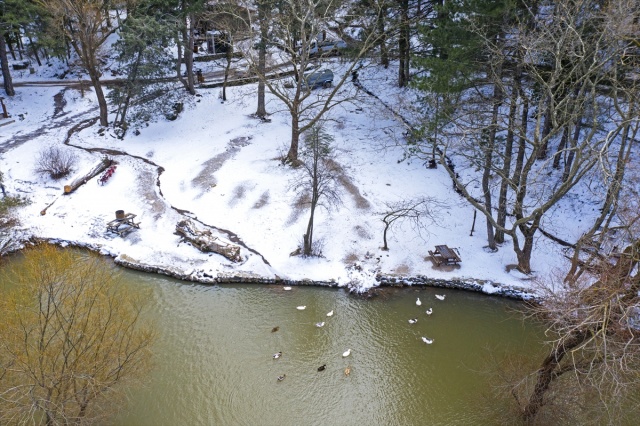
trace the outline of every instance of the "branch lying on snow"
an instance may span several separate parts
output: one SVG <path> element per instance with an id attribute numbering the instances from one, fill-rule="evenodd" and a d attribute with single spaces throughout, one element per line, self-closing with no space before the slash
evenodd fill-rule
<path id="1" fill-rule="evenodd" d="M 206 252 L 213 252 L 221 255 L 234 262 L 242 262 L 243 258 L 240 254 L 240 247 L 231 243 L 224 241 L 217 236 L 213 236 L 211 230 L 207 229 L 201 230 L 188 218 L 179 222 L 176 226 L 176 233 L 201 251 Z"/>

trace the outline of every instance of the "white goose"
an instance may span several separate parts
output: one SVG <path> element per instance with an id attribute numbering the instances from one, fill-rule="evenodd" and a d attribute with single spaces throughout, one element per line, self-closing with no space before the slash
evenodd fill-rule
<path id="1" fill-rule="evenodd" d="M 342 356 L 344 357 L 348 357 L 351 353 L 351 349 L 349 349 L 343 353 Z"/>
<path id="2" fill-rule="evenodd" d="M 444 301 L 446 296 L 447 295 L 442 295 L 436 294 L 435 297 L 439 300 Z"/>
<path id="3" fill-rule="evenodd" d="M 431 315 L 433 311 L 431 307 L 430 308 L 426 310 L 426 314 L 429 315 Z"/>
<path id="4" fill-rule="evenodd" d="M 417 298 L 416 303 L 417 306 L 421 306 L 422 304 L 421 300 L 419 299 L 421 298 Z"/>
<path id="5" fill-rule="evenodd" d="M 297 306 L 296 309 L 299 310 L 304 310 L 306 309 L 306 305 L 302 305 L 304 306 Z"/>
<path id="6" fill-rule="evenodd" d="M 426 337 L 422 337 L 422 341 L 427 344 L 429 344 L 429 345 L 433 343 L 433 339 L 430 339 Z"/>
<path id="7" fill-rule="evenodd" d="M 326 316 L 329 317 L 333 316 L 334 315 L 334 311 L 332 310 L 329 312 L 328 312 Z"/>
<path id="8" fill-rule="evenodd" d="M 410 319 L 408 320 L 409 324 L 413 324 L 417 323 L 418 319 L 416 318 L 412 319 Z"/>

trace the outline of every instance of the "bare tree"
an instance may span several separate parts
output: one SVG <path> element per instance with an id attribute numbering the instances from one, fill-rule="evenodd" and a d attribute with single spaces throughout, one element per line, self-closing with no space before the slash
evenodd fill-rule
<path id="1" fill-rule="evenodd" d="M 314 67 L 314 63 L 322 64 L 327 58 L 321 56 L 317 58 L 310 48 L 327 34 L 328 23 L 336 13 L 336 4 L 319 0 L 303 2 L 296 0 L 286 0 L 282 2 L 274 2 L 271 6 L 271 44 L 278 46 L 270 52 L 280 65 L 276 68 L 263 68 L 260 61 L 261 55 L 252 44 L 242 50 L 243 57 L 247 60 L 250 70 L 269 91 L 280 100 L 291 116 L 291 139 L 288 152 L 283 161 L 296 165 L 298 161 L 298 152 L 300 135 L 313 126 L 330 110 L 337 105 L 353 100 L 357 92 L 357 87 L 344 85 L 363 56 L 375 45 L 380 35 L 373 31 L 351 49 L 351 54 L 344 58 L 344 73 L 335 77 L 333 87 L 316 91 L 305 85 L 305 74 Z M 250 40 L 261 40 L 262 34 L 255 31 L 253 22 L 248 26 L 252 32 Z M 253 15 L 249 13 L 249 18 L 253 21 Z M 293 88 L 290 78 L 293 74 Z M 336 96 L 340 90 L 342 95 Z"/>
<path id="2" fill-rule="evenodd" d="M 95 255 L 90 256 L 49 246 L 41 246 L 27 251 L 21 271 L 13 276 L 16 285 L 0 302 L 3 314 L 0 333 L 0 422 L 11 424 L 80 424 L 98 420 L 114 412 L 120 401 L 116 402 L 118 388 L 143 376 L 148 369 L 154 332 L 143 320 L 143 295 L 125 294 L 124 289 L 117 281 L 114 268 Z"/>
<path id="3" fill-rule="evenodd" d="M 622 19 L 620 10 L 611 5 L 603 9 L 594 1 L 574 1 L 555 2 L 555 8 L 540 8 L 541 12 L 522 21 L 508 32 L 509 36 L 502 43 L 488 38 L 486 43 L 494 59 L 486 75 L 494 89 L 488 103 L 485 94 L 489 91 L 478 87 L 476 103 L 471 95 L 457 112 L 451 142 L 442 152 L 441 161 L 463 195 L 486 217 L 488 225 L 510 237 L 518 260 L 518 268 L 525 273 L 531 272 L 531 259 L 535 237 L 545 216 L 586 176 L 594 176 L 601 161 L 610 156 L 623 132 L 635 118 L 629 113 L 637 110 L 637 96 L 628 97 L 622 110 L 616 112 L 615 104 L 622 102 L 619 92 L 615 97 L 603 90 L 616 78 L 616 68 L 628 46 L 610 23 Z M 460 166 L 454 171 L 444 157 L 448 154 L 464 158 L 467 166 L 485 171 L 481 195 L 473 190 L 474 174 L 465 172 Z M 555 143 L 562 144 L 563 135 L 572 134 L 559 152 L 563 160 L 563 169 L 556 173 L 551 161 L 539 161 L 539 152 Z M 501 71 L 506 64 L 519 64 L 526 79 L 513 78 Z M 508 108 L 497 106 L 495 99 L 496 90 L 511 104 Z M 549 130 L 543 132 L 549 103 L 553 104 Z M 600 117 L 606 117 L 611 124 L 606 130 L 601 127 Z M 500 221 L 494 217 L 496 204 L 493 200 L 497 195 Z M 520 110 L 522 119 L 516 120 Z M 631 15 L 639 13 L 629 9 Z"/>
<path id="4" fill-rule="evenodd" d="M 640 391 L 640 383 L 637 372 L 640 367 L 640 314 L 639 307 L 640 274 L 637 269 L 640 258 L 640 240 L 636 240 L 627 245 L 618 258 L 609 258 L 591 265 L 589 274 L 574 282 L 567 282 L 559 279 L 539 285 L 543 301 L 532 309 L 534 314 L 548 323 L 549 351 L 536 372 L 526 381 L 513 388 L 512 393 L 521 408 L 521 417 L 527 423 L 532 423 L 539 419 L 545 406 L 550 405 L 575 381 L 580 385 L 572 390 L 581 392 L 583 399 L 589 395 L 598 395 L 595 403 L 602 407 L 601 413 L 610 418 L 604 419 L 609 423 L 618 423 L 619 417 L 632 401 L 628 398 Z"/>
<path id="5" fill-rule="evenodd" d="M 428 232 L 428 225 L 435 225 L 441 209 L 446 208 L 446 204 L 432 197 L 420 197 L 420 198 L 409 200 L 403 200 L 399 202 L 386 204 L 387 209 L 383 214 L 382 220 L 384 224 L 383 237 L 383 245 L 382 250 L 389 250 L 387 242 L 387 234 L 392 225 L 405 221 L 410 221 L 413 227 L 419 234 L 423 232 Z"/>
<path id="6" fill-rule="evenodd" d="M 321 123 L 312 127 L 305 133 L 304 146 L 301 157 L 300 167 L 304 176 L 293 185 L 293 189 L 300 195 L 307 195 L 303 198 L 309 200 L 310 214 L 303 240 L 302 255 L 309 256 L 319 253 L 314 253 L 314 227 L 316 208 L 320 206 L 325 208 L 330 209 L 340 204 L 340 197 L 338 189 L 338 174 L 335 168 L 335 163 L 331 159 L 333 137 L 326 132 Z"/>
<path id="7" fill-rule="evenodd" d="M 50 29 L 68 41 L 80 59 L 89 76 L 96 95 L 100 111 L 100 125 L 108 126 L 108 114 L 107 103 L 100 79 L 102 74 L 101 65 L 101 49 L 109 37 L 118 30 L 118 25 L 111 25 L 119 20 L 110 19 L 109 14 L 115 9 L 124 5 L 125 1 L 103 0 L 38 0 L 38 4 L 48 12 L 52 20 Z"/>

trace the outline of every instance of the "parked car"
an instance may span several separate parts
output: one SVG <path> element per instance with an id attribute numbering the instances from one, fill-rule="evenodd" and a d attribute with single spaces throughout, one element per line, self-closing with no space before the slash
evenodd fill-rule
<path id="1" fill-rule="evenodd" d="M 317 87 L 321 87 L 328 88 L 332 86 L 334 76 L 332 71 L 329 69 L 323 69 L 307 74 L 305 74 L 302 83 L 303 88 L 307 88 L 313 89 Z"/>
<path id="2" fill-rule="evenodd" d="M 347 45 L 345 41 L 339 39 L 337 40 L 327 40 L 329 39 L 321 41 L 314 41 L 310 44 L 308 52 L 310 57 L 319 56 L 328 56 L 339 55 L 341 50 L 347 49 Z"/>

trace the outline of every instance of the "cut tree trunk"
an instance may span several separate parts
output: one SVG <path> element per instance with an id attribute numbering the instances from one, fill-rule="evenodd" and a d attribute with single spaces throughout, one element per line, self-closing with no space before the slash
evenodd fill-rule
<path id="1" fill-rule="evenodd" d="M 183 239 L 188 241 L 199 250 L 203 252 L 213 252 L 221 255 L 233 262 L 241 262 L 243 259 L 240 253 L 240 247 L 229 242 L 224 241 L 220 238 L 213 235 L 211 229 L 199 229 L 191 219 L 186 219 L 179 222 L 176 226 L 176 234 L 180 235 Z"/>
<path id="2" fill-rule="evenodd" d="M 64 185 L 64 195 L 68 195 L 97 175 L 104 171 L 114 163 L 114 161 L 105 157 L 100 163 L 96 165 L 88 172 L 79 177 L 74 180 L 68 185 Z"/>

